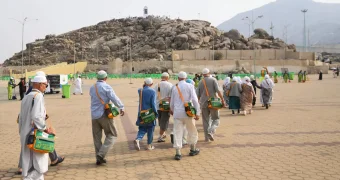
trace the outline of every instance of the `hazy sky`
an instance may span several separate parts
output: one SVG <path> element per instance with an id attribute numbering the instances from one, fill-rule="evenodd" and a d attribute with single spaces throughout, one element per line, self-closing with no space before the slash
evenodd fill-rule
<path id="1" fill-rule="evenodd" d="M 60 34 L 89 25 L 93 25 L 101 21 L 117 18 L 121 18 L 129 16 L 142 16 L 144 6 L 148 6 L 150 15 L 166 15 L 172 18 L 191 19 L 201 19 L 209 21 L 215 26 L 231 18 L 239 13 L 259 7 L 276 0 L 183 0 L 0 0 L 0 63 L 11 56 L 16 52 L 21 51 L 21 24 L 9 18 L 14 18 L 18 20 L 22 20 L 26 17 L 32 20 L 25 25 L 25 31 L 24 44 L 31 42 L 39 38 L 44 38 L 46 34 Z M 340 2 L 340 0 L 316 0 L 319 2 Z M 33 20 L 38 18 L 38 22 Z"/>

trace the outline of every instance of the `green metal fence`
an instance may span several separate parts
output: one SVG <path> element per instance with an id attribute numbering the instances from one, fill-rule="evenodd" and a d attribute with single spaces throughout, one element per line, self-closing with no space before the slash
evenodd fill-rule
<path id="1" fill-rule="evenodd" d="M 157 79 L 161 79 L 161 74 L 108 74 L 108 78 L 111 79 L 129 79 L 130 77 L 133 79 L 143 79 L 148 78 Z M 82 73 L 84 74 L 80 74 L 82 78 L 87 79 L 96 79 L 96 73 Z M 225 79 L 228 75 L 224 74 L 218 74 L 216 75 L 218 79 L 219 80 Z M 238 76 L 242 78 L 243 78 L 246 76 L 250 76 L 254 74 L 233 74 L 233 76 Z M 10 78 L 10 76 L 0 76 L 0 80 L 4 81 L 8 81 Z M 170 79 L 174 79 L 173 80 L 177 79 L 177 75 L 171 75 Z M 256 78 L 260 78 L 262 74 L 258 73 L 254 76 L 256 76 Z M 189 80 L 194 78 L 194 75 L 188 75 Z M 278 77 L 282 77 L 282 73 L 280 72 L 278 72 Z M 294 72 L 289 72 L 290 76 L 294 76 Z M 78 74 L 77 74 L 72 77 L 78 77 Z M 34 76 L 31 76 L 27 78 L 34 78 Z M 70 80 L 70 76 L 68 76 L 69 78 Z"/>

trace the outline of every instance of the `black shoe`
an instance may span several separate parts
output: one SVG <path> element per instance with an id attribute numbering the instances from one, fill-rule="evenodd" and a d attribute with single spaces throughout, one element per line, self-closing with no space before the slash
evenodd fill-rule
<path id="1" fill-rule="evenodd" d="M 174 144 L 174 136 L 175 135 L 171 134 L 170 133 L 171 143 Z"/>
<path id="2" fill-rule="evenodd" d="M 98 166 L 102 164 L 98 159 L 96 162 L 96 166 L 97 164 Z"/>
<path id="3" fill-rule="evenodd" d="M 233 116 L 235 113 L 233 109 L 232 112 Z"/>
<path id="4" fill-rule="evenodd" d="M 183 156 L 176 154 L 175 156 L 175 160 L 181 160 L 181 157 Z"/>
<path id="5" fill-rule="evenodd" d="M 195 156 L 199 154 L 200 150 L 198 149 L 194 150 L 190 150 L 189 156 L 190 155 L 191 156 Z"/>
<path id="6" fill-rule="evenodd" d="M 106 160 L 102 157 L 98 155 L 96 157 L 97 158 L 97 163 L 100 162 L 100 164 L 106 163 Z M 98 164 L 97 165 L 98 165 Z"/>
<path id="7" fill-rule="evenodd" d="M 268 104 L 265 105 L 266 109 L 268 109 L 269 108 Z"/>

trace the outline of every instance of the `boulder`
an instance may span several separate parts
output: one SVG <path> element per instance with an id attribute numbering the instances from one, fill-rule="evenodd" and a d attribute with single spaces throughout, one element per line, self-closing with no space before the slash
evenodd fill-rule
<path id="1" fill-rule="evenodd" d="M 239 40 L 241 37 L 241 35 L 238 30 L 234 29 L 230 30 L 229 32 L 225 33 L 224 32 L 224 36 L 225 36 L 233 40 Z"/>
<path id="2" fill-rule="evenodd" d="M 259 28 L 254 30 L 254 34 L 258 37 L 262 39 L 266 39 L 269 38 L 269 34 L 263 29 Z"/>

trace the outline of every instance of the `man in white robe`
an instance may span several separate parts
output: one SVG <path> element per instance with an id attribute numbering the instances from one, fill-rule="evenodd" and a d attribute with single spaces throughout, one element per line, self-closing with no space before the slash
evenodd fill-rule
<path id="1" fill-rule="evenodd" d="M 27 138 L 30 133 L 32 129 L 32 123 L 36 129 L 42 130 L 48 133 L 55 133 L 51 128 L 47 128 L 45 123 L 46 113 L 44 101 L 43 93 L 46 89 L 47 81 L 45 76 L 37 76 L 32 80 L 33 84 L 33 88 L 31 92 L 22 99 L 21 108 L 19 120 L 19 131 L 21 144 L 22 160 L 22 175 L 24 180 L 43 180 L 44 178 L 43 174 L 47 172 L 48 168 L 48 153 L 43 154 L 39 153 L 33 151 L 27 147 Z"/>
<path id="2" fill-rule="evenodd" d="M 79 74 L 78 77 L 75 81 L 74 84 L 75 85 L 74 92 L 73 94 L 76 95 L 77 93 L 81 93 L 79 94 L 83 95 L 82 88 L 82 82 L 81 77 Z"/>

